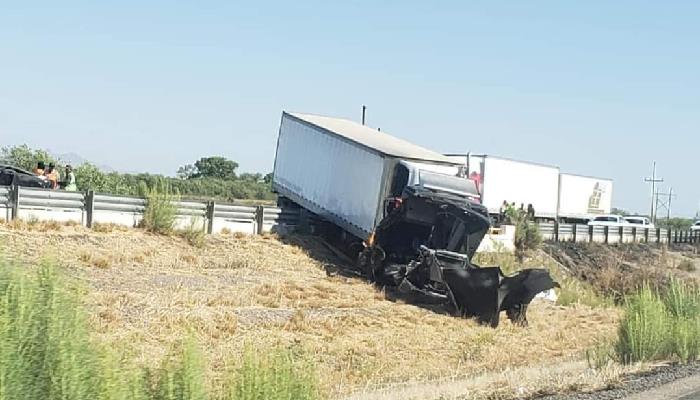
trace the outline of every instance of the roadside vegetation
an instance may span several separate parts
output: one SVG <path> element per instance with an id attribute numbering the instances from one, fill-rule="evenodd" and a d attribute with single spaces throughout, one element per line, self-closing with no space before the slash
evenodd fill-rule
<path id="1" fill-rule="evenodd" d="M 392 393 L 390 398 L 451 398 L 447 386 L 422 395 L 393 396 L 394 388 L 422 384 L 432 388 L 433 382 L 463 381 L 462 392 L 475 399 L 514 397 L 521 394 L 566 391 L 573 384 L 591 389 L 606 384 L 609 373 L 585 373 L 585 365 L 573 362 L 601 338 L 613 339 L 620 314 L 617 309 L 575 306 L 564 307 L 536 301 L 528 310 L 529 328 L 514 327 L 504 316 L 497 330 L 398 300 L 364 280 L 327 272 L 324 267 L 337 258 L 323 245 L 301 235 L 281 239 L 273 235 L 209 235 L 203 247 L 191 246 L 173 235 L 155 235 L 138 228 L 115 232 L 111 226 L 100 227 L 107 233 L 95 232 L 79 226 L 56 231 L 17 231 L 0 224 L 2 254 L 25 265 L 38 265 L 44 254 L 60 255 L 65 284 L 81 282 L 79 289 L 66 289 L 84 310 L 90 351 L 99 362 L 100 375 L 116 396 L 98 398 L 174 399 L 154 390 L 160 380 L 172 388 L 191 387 L 191 394 L 205 390 L 207 399 L 248 398 L 259 391 L 266 398 L 275 398 L 271 393 L 297 393 L 313 386 L 321 397 L 371 399 L 371 393 L 385 389 Z M 202 365 L 204 378 L 193 383 L 175 383 L 179 376 L 199 376 Z M 291 368 L 295 378 L 274 379 Z M 257 382 L 244 384 L 243 375 L 259 377 Z M 502 385 L 486 384 L 485 375 Z M 37 252 L 36 241 L 44 244 Z M 295 394 L 286 398 L 305 398 Z"/>
<path id="2" fill-rule="evenodd" d="M 162 234 L 169 234 L 173 232 L 177 214 L 177 208 L 174 202 L 180 199 L 165 180 L 159 180 L 149 187 L 146 183 L 141 182 L 140 189 L 140 195 L 146 199 L 146 203 L 142 220 L 140 226 L 150 232 Z"/>
<path id="3" fill-rule="evenodd" d="M 154 174 L 140 173 L 136 174 L 104 171 L 89 162 L 73 166 L 79 191 L 93 190 L 97 192 L 121 195 L 139 196 L 142 184 L 152 187 L 163 181 L 184 197 L 195 199 L 211 199 L 223 201 L 231 201 L 243 199 L 266 200 L 274 200 L 275 196 L 271 190 L 272 174 L 250 173 L 237 173 L 238 163 L 223 157 L 214 156 L 201 158 L 193 164 L 184 166 L 179 169 L 175 178 Z M 62 174 L 65 162 L 57 159 L 44 150 L 34 149 L 23 145 L 0 148 L 0 163 L 6 163 L 27 170 L 32 170 L 41 159 L 47 163 L 55 162 Z"/>
<path id="4" fill-rule="evenodd" d="M 673 279 L 665 292 L 656 291 L 646 285 L 625 301 L 625 313 L 621 323 L 617 342 L 615 346 L 616 353 L 620 360 L 626 363 L 643 361 L 672 360 L 687 362 L 697 360 L 700 354 L 700 292 L 696 286 Z"/>
<path id="5" fill-rule="evenodd" d="M 159 366 L 152 368 L 128 365 L 116 349 L 98 346 L 90 337 L 89 326 L 79 298 L 81 291 L 59 275 L 52 263 L 44 262 L 32 274 L 21 268 L 0 264 L 0 379 L 0 400 L 28 399 L 167 400 L 248 400 L 321 399 L 313 366 L 297 353 L 284 349 L 276 349 L 261 353 L 259 348 L 246 347 L 243 362 L 226 374 L 228 378 L 213 386 L 205 378 L 206 360 L 192 336 L 185 340 L 160 362 Z"/>

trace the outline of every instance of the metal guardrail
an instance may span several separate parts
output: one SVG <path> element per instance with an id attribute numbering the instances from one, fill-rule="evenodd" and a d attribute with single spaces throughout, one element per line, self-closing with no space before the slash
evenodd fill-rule
<path id="1" fill-rule="evenodd" d="M 90 192 L 71 192 L 21 187 L 12 187 L 0 186 L 0 207 L 11 210 L 10 219 L 19 218 L 23 212 L 40 210 L 45 211 L 75 211 L 83 213 L 85 226 L 91 227 L 104 213 L 125 214 L 140 218 L 146 209 L 147 200 L 143 198 Z M 174 202 L 177 216 L 184 218 L 191 217 L 203 219 L 208 232 L 212 233 L 214 220 L 225 222 L 248 224 L 258 233 L 275 229 L 280 226 L 293 227 L 299 223 L 300 214 L 298 209 L 279 208 L 275 207 L 242 205 L 201 201 L 181 200 Z"/>
<path id="2" fill-rule="evenodd" d="M 21 210 L 40 210 L 49 211 L 49 219 L 52 211 L 67 211 L 80 212 L 86 218 L 81 218 L 89 228 L 95 221 L 95 212 L 104 213 L 119 213 L 142 217 L 148 200 L 142 198 L 90 192 L 84 193 L 20 187 L 0 186 L 0 207 L 10 211 L 8 218 L 12 219 L 21 217 Z M 303 216 L 303 209 L 291 207 L 278 208 L 259 205 L 255 206 L 212 202 L 183 200 L 175 202 L 177 216 L 201 218 L 206 222 L 207 232 L 212 233 L 214 220 L 255 226 L 254 232 L 260 233 L 282 227 L 294 228 L 304 221 L 314 225 L 314 215 Z M 575 241 L 617 243 L 627 242 L 666 243 L 700 243 L 700 231 L 672 231 L 664 229 L 645 229 L 633 227 L 612 227 L 551 223 L 539 223 L 539 229 L 544 239 L 552 241 Z"/>
<path id="3" fill-rule="evenodd" d="M 252 222 L 256 220 L 257 207 L 253 206 L 246 206 L 231 204 L 224 204 L 214 203 L 213 212 L 213 218 L 222 218 L 236 222 Z"/>
<path id="4" fill-rule="evenodd" d="M 10 203 L 10 187 L 0 186 L 0 207 L 5 207 L 7 208 Z"/>
<path id="5" fill-rule="evenodd" d="M 580 242 L 625 243 L 641 242 L 642 243 L 700 243 L 700 231 L 681 231 L 658 228 L 623 227 L 609 226 L 595 226 L 554 223 L 539 223 L 538 226 L 541 234 L 544 240 L 559 242 L 575 241 Z"/>

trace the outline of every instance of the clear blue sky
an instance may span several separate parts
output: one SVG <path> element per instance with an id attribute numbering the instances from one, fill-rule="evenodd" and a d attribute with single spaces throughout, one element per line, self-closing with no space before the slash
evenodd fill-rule
<path id="1" fill-rule="evenodd" d="M 674 214 L 693 215 L 700 201 L 700 33 L 699 2 L 594 1 L 430 2 L 390 1 L 382 2 L 193 2 L 187 6 L 168 1 L 121 2 L 16 2 L 0 5 L 0 145 L 25 143 L 60 153 L 75 152 L 95 162 L 120 169 L 173 174 L 179 166 L 206 155 L 222 155 L 238 161 L 243 171 L 271 171 L 281 110 L 288 110 L 358 118 L 361 104 L 367 104 L 369 124 L 432 149 L 445 152 L 473 151 L 558 165 L 567 172 L 608 177 L 615 179 L 614 206 L 647 212 L 651 190 L 641 179 L 650 173 L 652 158 L 659 162 L 659 173 L 678 193 Z"/>

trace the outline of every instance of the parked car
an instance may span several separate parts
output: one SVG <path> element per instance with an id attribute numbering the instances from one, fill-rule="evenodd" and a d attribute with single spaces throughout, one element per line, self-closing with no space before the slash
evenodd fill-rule
<path id="1" fill-rule="evenodd" d="M 629 222 L 622 216 L 618 215 L 601 215 L 597 216 L 587 223 L 590 226 L 628 226 Z"/>
<path id="2" fill-rule="evenodd" d="M 48 181 L 42 177 L 39 177 L 28 171 L 15 167 L 7 165 L 0 165 L 0 186 L 11 186 L 15 184 L 25 187 L 47 188 L 51 187 Z"/>
<path id="3" fill-rule="evenodd" d="M 700 231 L 700 221 L 696 221 L 690 228 L 691 231 Z"/>
<path id="4" fill-rule="evenodd" d="M 645 229 L 655 229 L 655 225 L 652 223 L 648 217 L 640 216 L 629 216 L 624 218 L 628 223 L 632 224 L 633 227 Z"/>

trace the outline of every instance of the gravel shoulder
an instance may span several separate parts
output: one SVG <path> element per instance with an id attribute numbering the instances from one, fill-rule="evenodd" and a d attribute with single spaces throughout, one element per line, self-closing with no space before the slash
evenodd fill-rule
<path id="1" fill-rule="evenodd" d="M 692 385 L 696 383 L 700 384 L 700 361 L 685 365 L 672 364 L 659 366 L 648 371 L 629 375 L 623 379 L 622 384 L 605 390 L 585 393 L 576 393 L 538 397 L 537 400 L 604 400 L 623 399 L 627 400 L 648 399 L 673 399 L 688 393 L 680 391 L 676 394 L 671 393 L 675 390 L 684 389 L 676 387 L 681 385 L 685 386 Z M 691 377 L 697 377 L 697 382 L 686 380 Z M 700 390 L 700 385 L 695 387 Z M 679 384 L 674 387 L 673 383 Z"/>

